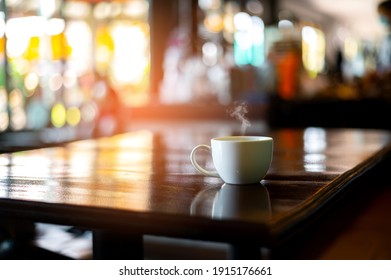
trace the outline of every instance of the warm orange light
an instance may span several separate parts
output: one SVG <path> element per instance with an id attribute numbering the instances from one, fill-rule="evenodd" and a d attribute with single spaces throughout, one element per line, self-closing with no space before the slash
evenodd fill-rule
<path id="1" fill-rule="evenodd" d="M 214 13 L 209 13 L 206 17 L 204 21 L 204 25 L 207 30 L 214 33 L 220 32 L 223 30 L 224 26 L 224 21 L 222 15 L 216 12 L 212 12 Z"/>
<path id="2" fill-rule="evenodd" d="M 298 84 L 297 77 L 298 79 L 298 72 L 300 65 L 300 59 L 298 55 L 295 51 L 291 51 L 284 54 L 284 55 L 279 62 L 277 66 L 278 75 L 279 79 L 279 83 L 278 87 L 281 97 L 287 100 L 294 99 Z"/>
<path id="3" fill-rule="evenodd" d="M 99 28 L 98 27 L 96 34 L 96 64 L 98 72 L 105 74 L 107 70 L 112 59 L 113 54 L 115 46 L 114 47 L 114 42 L 109 29 L 107 26 L 103 26 Z"/>
<path id="4" fill-rule="evenodd" d="M 68 43 L 67 39 L 64 33 L 60 33 L 52 36 L 51 37 L 52 56 L 53 60 L 59 60 L 66 59 L 70 56 L 72 52 L 72 48 L 71 47 Z"/>
<path id="5" fill-rule="evenodd" d="M 143 22 L 135 22 L 131 24 L 127 22 L 119 22 L 113 26 L 112 32 L 115 48 L 112 64 L 112 78 L 116 85 L 139 84 L 145 76 L 146 72 L 145 71 L 149 65 L 149 30 Z"/>
<path id="6" fill-rule="evenodd" d="M 39 58 L 40 54 L 39 47 L 40 49 L 40 38 L 36 36 L 34 36 L 30 38 L 29 42 L 28 47 L 23 56 L 26 60 L 34 60 Z"/>
<path id="7" fill-rule="evenodd" d="M 4 37 L 1 37 L 0 40 L 0 54 L 4 54 L 5 50 L 5 41 Z"/>

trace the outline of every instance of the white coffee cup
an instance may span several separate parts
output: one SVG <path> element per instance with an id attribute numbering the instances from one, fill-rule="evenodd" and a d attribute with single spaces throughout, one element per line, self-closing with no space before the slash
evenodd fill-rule
<path id="1" fill-rule="evenodd" d="M 195 147 L 190 154 L 190 160 L 195 169 L 206 176 L 221 177 L 224 182 L 231 184 L 248 184 L 259 183 L 265 176 L 271 164 L 273 151 L 273 138 L 264 136 L 225 136 L 211 139 L 211 146 L 203 144 Z M 211 152 L 213 161 L 216 171 L 207 170 L 199 165 L 196 159 L 196 155 L 198 150 L 206 150 Z"/>

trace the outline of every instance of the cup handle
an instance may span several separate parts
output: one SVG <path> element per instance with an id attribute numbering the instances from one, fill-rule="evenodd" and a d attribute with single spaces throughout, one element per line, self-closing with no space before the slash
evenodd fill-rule
<path id="1" fill-rule="evenodd" d="M 218 173 L 215 171 L 206 170 L 197 163 L 196 158 L 196 154 L 198 150 L 205 150 L 211 152 L 211 147 L 207 145 L 201 144 L 203 145 L 198 145 L 192 149 L 194 150 L 191 151 L 190 158 L 191 162 L 195 169 L 196 169 L 201 173 L 205 175 L 215 177 L 219 177 Z"/>

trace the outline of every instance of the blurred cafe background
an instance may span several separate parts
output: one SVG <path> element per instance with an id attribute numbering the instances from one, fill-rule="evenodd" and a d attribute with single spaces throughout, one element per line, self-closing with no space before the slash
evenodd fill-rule
<path id="1" fill-rule="evenodd" d="M 388 10 L 378 9 L 379 0 L 299 0 L 295 1 L 281 0 L 119 0 L 115 1 L 81 0 L 1 0 L 0 15 L 0 150 L 5 151 L 11 147 L 25 147 L 63 142 L 76 139 L 108 135 L 127 130 L 132 122 L 139 119 L 229 118 L 228 110 L 240 102 L 246 103 L 248 117 L 260 119 L 270 126 L 376 127 L 389 128 L 390 84 L 387 74 L 391 61 L 391 47 L 386 43 L 388 36 Z"/>
<path id="2" fill-rule="evenodd" d="M 391 3 L 380 5 L 381 0 L 114 0 L 0 0 L 0 153 L 59 144 L 75 140 L 106 136 L 131 130 L 136 122 L 203 120 L 203 126 L 210 120 L 258 120 L 268 127 L 334 127 L 391 129 L 391 35 L 390 31 Z"/>

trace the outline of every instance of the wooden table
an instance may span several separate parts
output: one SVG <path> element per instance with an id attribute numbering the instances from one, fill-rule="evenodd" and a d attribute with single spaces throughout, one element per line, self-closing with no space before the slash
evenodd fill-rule
<path id="1" fill-rule="evenodd" d="M 247 134 L 270 136 L 274 138 L 274 157 L 268 175 L 258 185 L 238 186 L 226 185 L 221 179 L 206 177 L 197 173 L 190 163 L 189 156 L 191 150 L 196 144 L 209 143 L 210 138 L 223 135 L 240 134 L 239 124 L 227 122 L 170 122 L 172 123 L 134 124 L 131 132 L 105 138 L 79 141 L 59 147 L 52 147 L 0 155 L 0 218 L 79 226 L 94 231 L 94 259 L 143 258 L 142 236 L 146 234 L 230 243 L 234 247 L 232 258 L 259 258 L 261 247 L 272 249 L 289 237 L 300 232 L 303 226 L 315 220 L 354 185 L 354 181 L 375 167 L 389 156 L 391 133 L 385 131 L 350 129 L 327 129 L 318 128 L 269 130 L 260 123 L 254 123 Z M 200 161 L 208 166 L 212 165 L 210 157 L 200 153 Z"/>

